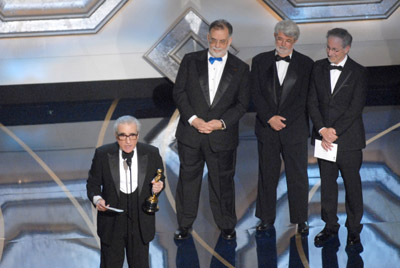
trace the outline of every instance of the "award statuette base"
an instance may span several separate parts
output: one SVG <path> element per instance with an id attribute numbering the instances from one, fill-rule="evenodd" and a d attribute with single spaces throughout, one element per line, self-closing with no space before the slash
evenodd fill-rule
<path id="1" fill-rule="evenodd" d="M 153 198 L 153 196 L 147 199 L 143 207 L 144 211 L 148 213 L 154 213 L 158 211 L 159 210 L 158 203 L 158 198 Z"/>

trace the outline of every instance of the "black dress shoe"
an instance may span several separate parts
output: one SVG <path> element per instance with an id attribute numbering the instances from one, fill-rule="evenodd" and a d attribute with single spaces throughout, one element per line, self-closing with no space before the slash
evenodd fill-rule
<path id="1" fill-rule="evenodd" d="M 359 233 L 355 232 L 349 232 L 348 235 L 347 240 L 347 244 L 348 246 L 352 246 L 360 243 L 360 237 Z"/>
<path id="2" fill-rule="evenodd" d="M 181 227 L 180 227 L 175 231 L 174 235 L 174 239 L 179 240 L 183 240 L 189 238 L 189 228 Z"/>
<path id="3" fill-rule="evenodd" d="M 256 226 L 256 230 L 259 231 L 265 231 L 269 229 L 274 227 L 274 225 L 270 223 L 266 223 L 262 221 Z"/>
<path id="4" fill-rule="evenodd" d="M 308 223 L 306 220 L 305 222 L 299 223 L 298 224 L 297 229 L 297 233 L 301 235 L 307 236 L 309 233 L 309 228 Z"/>
<path id="5" fill-rule="evenodd" d="M 224 229 L 222 230 L 221 231 L 221 235 L 224 239 L 229 240 L 235 239 L 236 237 L 236 233 L 235 229 Z"/>
<path id="6" fill-rule="evenodd" d="M 317 234 L 314 240 L 314 243 L 316 247 L 322 247 L 326 243 L 337 236 L 337 231 L 329 230 L 331 229 L 324 228 L 321 232 Z"/>

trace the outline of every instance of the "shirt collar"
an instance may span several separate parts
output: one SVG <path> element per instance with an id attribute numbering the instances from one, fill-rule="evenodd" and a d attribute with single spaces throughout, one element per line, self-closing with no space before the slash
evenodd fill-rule
<path id="1" fill-rule="evenodd" d="M 134 154 L 133 153 L 133 157 L 136 157 L 137 153 L 137 144 L 133 150 Z M 119 148 L 119 155 L 120 159 L 124 159 L 122 157 L 122 150 L 123 149 Z"/>

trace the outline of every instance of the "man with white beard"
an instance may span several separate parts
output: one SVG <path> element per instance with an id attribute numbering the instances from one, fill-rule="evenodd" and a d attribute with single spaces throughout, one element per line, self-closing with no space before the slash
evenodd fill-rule
<path id="1" fill-rule="evenodd" d="M 235 196 L 234 179 L 239 130 L 239 120 L 247 110 L 250 96 L 248 84 L 249 66 L 235 56 L 228 52 L 232 39 L 232 25 L 223 19 L 212 22 L 209 28 L 208 38 L 209 48 L 205 50 L 186 54 L 181 63 L 173 91 L 174 101 L 180 113 L 180 118 L 176 133 L 180 163 L 179 179 L 176 192 L 176 202 L 177 218 L 179 227 L 175 234 L 174 238 L 180 240 L 188 238 L 190 230 L 197 215 L 204 165 L 207 163 L 210 204 L 216 225 L 221 231 L 222 237 L 229 240 L 236 237 L 235 227 L 237 220 L 235 210 Z"/>
<path id="2" fill-rule="evenodd" d="M 307 140 L 309 136 L 309 121 L 306 108 L 308 89 L 313 62 L 310 58 L 294 50 L 294 46 L 300 35 L 299 27 L 292 20 L 283 20 L 276 24 L 274 34 L 276 50 L 262 53 L 253 58 L 251 74 L 251 87 L 253 99 L 257 113 L 255 131 L 258 143 L 259 163 L 259 171 L 258 192 L 256 206 L 256 216 L 262 221 L 256 226 L 257 231 L 266 231 L 274 227 L 276 215 L 277 194 L 276 192 L 281 170 L 281 158 L 284 160 L 289 204 L 290 222 L 297 225 L 297 233 L 304 235 L 308 235 L 309 228 L 307 223 L 308 213 L 308 180 L 307 169 L 308 159 Z"/>

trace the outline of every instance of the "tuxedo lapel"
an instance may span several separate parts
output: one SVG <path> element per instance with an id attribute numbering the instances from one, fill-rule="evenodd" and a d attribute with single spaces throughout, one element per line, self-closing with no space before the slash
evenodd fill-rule
<path id="1" fill-rule="evenodd" d="M 142 190 L 146 175 L 148 162 L 148 154 L 139 149 L 142 147 L 140 146 L 138 142 L 137 146 L 139 147 L 137 148 L 138 158 L 138 195 L 140 195 L 141 191 Z"/>
<path id="2" fill-rule="evenodd" d="M 115 151 L 108 153 L 108 159 L 110 170 L 114 183 L 118 197 L 119 197 L 120 193 L 120 183 L 119 164 L 119 150 L 117 146 Z"/>
<path id="3" fill-rule="evenodd" d="M 211 107 L 215 107 L 215 106 L 220 100 L 228 88 L 231 82 L 234 75 L 238 69 L 234 64 L 231 56 L 228 55 L 226 64 L 225 64 L 223 72 L 214 99 L 212 104 Z"/>
<path id="4" fill-rule="evenodd" d="M 197 64 L 197 69 L 200 86 L 203 93 L 205 99 L 209 107 L 211 105 L 210 102 L 209 88 L 208 73 L 208 67 L 207 50 L 205 50 L 204 53 L 201 53 L 197 61 L 196 66 Z"/>
<path id="5" fill-rule="evenodd" d="M 338 93 L 343 87 L 351 76 L 352 72 L 352 71 L 349 67 L 349 61 L 350 59 L 348 57 L 347 63 L 344 67 L 335 86 L 334 90 L 332 94 L 332 97 L 335 97 Z"/>
<path id="6" fill-rule="evenodd" d="M 295 70 L 297 70 L 297 63 L 295 59 L 294 59 L 290 62 L 284 81 L 282 91 L 282 93 L 279 106 L 282 107 L 282 105 L 296 82 L 296 81 L 298 78 Z"/>
<path id="7" fill-rule="evenodd" d="M 261 73 L 260 75 L 261 81 L 263 81 L 261 84 L 261 91 L 266 91 L 267 95 L 272 97 L 274 101 L 275 104 L 277 104 L 277 97 L 275 88 L 278 80 L 277 75 L 277 70 L 274 58 L 267 57 L 264 61 L 265 64 L 261 66 L 260 71 L 261 69 Z M 271 57 L 275 55 L 274 54 L 270 53 Z"/>
<path id="8" fill-rule="evenodd" d="M 322 88 L 327 90 L 323 93 L 329 98 L 331 98 L 332 94 L 330 78 L 330 72 L 329 68 L 328 68 L 330 64 L 328 60 L 326 60 L 326 62 L 322 69 L 322 80 L 324 84 Z"/>

